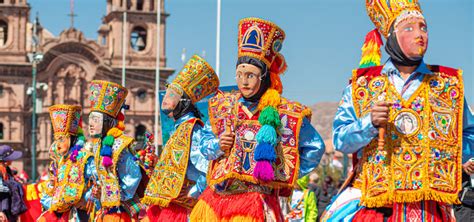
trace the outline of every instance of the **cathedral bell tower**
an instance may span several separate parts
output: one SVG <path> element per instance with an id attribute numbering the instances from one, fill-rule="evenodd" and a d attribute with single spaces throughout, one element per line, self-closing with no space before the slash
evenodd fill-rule
<path id="1" fill-rule="evenodd" d="M 30 8 L 29 7 L 26 0 L 0 0 L 0 56 L 2 59 L 1 63 L 26 63 L 27 61 L 26 55 L 27 47 L 27 34 L 29 15 Z"/>
<path id="2" fill-rule="evenodd" d="M 123 40 L 125 40 L 126 52 L 126 69 L 147 69 L 154 68 L 156 63 L 156 43 L 155 36 L 161 35 L 160 58 L 160 67 L 166 67 L 165 48 L 165 35 L 166 19 L 168 15 L 164 11 L 164 1 L 160 1 L 162 5 L 161 22 L 159 29 L 156 24 L 156 0 L 107 0 L 107 13 L 103 20 L 103 24 L 98 31 L 98 43 L 107 48 L 109 58 L 112 67 L 117 68 L 122 67 Z M 126 24 L 123 23 L 125 14 L 126 11 Z M 123 37 L 125 30 L 125 39 Z"/>

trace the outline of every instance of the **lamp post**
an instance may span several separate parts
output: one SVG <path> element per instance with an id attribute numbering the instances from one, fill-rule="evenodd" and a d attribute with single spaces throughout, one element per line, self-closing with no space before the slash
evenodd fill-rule
<path id="1" fill-rule="evenodd" d="M 42 60 L 43 56 L 41 53 L 37 52 L 37 48 L 39 41 L 37 34 L 38 17 L 37 16 L 33 25 L 32 49 L 32 53 L 28 53 L 29 60 L 32 65 L 32 89 L 31 93 L 32 97 L 32 109 L 31 142 L 32 168 L 31 177 L 34 181 L 36 178 L 36 132 L 37 134 L 36 120 L 37 116 L 36 115 L 37 85 L 36 83 L 37 69 L 37 64 Z"/>
<path id="2" fill-rule="evenodd" d="M 156 154 L 160 153 L 159 150 L 160 150 L 158 146 L 158 138 L 162 138 L 160 133 L 159 130 L 160 125 L 161 127 L 160 120 L 160 100 L 159 96 L 160 84 L 160 45 L 161 37 L 160 39 L 161 33 L 161 0 L 156 0 L 156 9 L 157 7 L 156 16 L 157 16 L 156 27 L 157 32 L 156 39 L 156 56 L 155 79 L 155 115 L 154 120 L 155 118 L 154 127 L 154 134 L 155 138 L 154 141 L 154 145 L 156 149 Z"/>

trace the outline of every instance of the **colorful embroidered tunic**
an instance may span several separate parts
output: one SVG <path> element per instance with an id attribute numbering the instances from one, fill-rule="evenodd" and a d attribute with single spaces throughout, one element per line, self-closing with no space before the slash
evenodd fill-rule
<path id="1" fill-rule="evenodd" d="M 236 136 L 236 140 L 231 151 L 230 157 L 222 159 L 218 158 L 210 163 L 209 173 L 207 177 L 209 185 L 218 192 L 225 193 L 259 192 L 268 193 L 274 188 L 287 188 L 291 189 L 297 178 L 305 175 L 315 168 L 324 153 L 325 147 L 321 137 L 311 125 L 308 119 L 310 112 L 307 108 L 297 103 L 291 102 L 283 98 L 279 108 L 280 117 L 282 122 L 280 144 L 276 151 L 278 156 L 274 165 L 275 173 L 275 180 L 260 186 L 252 175 L 256 162 L 253 158 L 253 154 L 256 143 L 256 134 L 260 128 L 258 121 L 259 113 L 255 112 L 258 104 L 246 101 L 238 94 L 222 94 L 211 99 L 209 103 L 210 122 L 215 135 L 219 135 L 224 132 L 225 121 L 231 121 Z M 217 157 L 223 153 L 217 143 L 209 143 L 201 145 L 202 152 L 209 157 Z"/>
<path id="2" fill-rule="evenodd" d="M 102 158 L 100 155 L 100 148 L 101 140 L 95 140 L 92 144 L 92 148 L 95 153 L 95 162 L 97 169 L 98 180 L 101 190 L 100 202 L 101 206 L 100 207 L 104 209 L 109 209 L 121 206 L 123 202 L 129 201 L 134 197 L 141 179 L 141 175 L 140 168 L 134 157 L 128 149 L 133 139 L 127 136 L 123 135 L 117 138 L 116 138 L 112 147 L 113 166 L 106 168 L 102 165 Z"/>
<path id="3" fill-rule="evenodd" d="M 346 89 L 342 100 L 337 112 L 334 124 L 333 138 L 336 150 L 346 153 L 357 153 L 362 159 L 356 172 L 356 179 L 353 185 L 362 190 L 361 204 L 370 207 L 381 207 L 394 202 L 411 202 L 425 200 L 435 200 L 447 203 L 456 203 L 460 180 L 461 147 L 465 150 L 471 150 L 474 144 L 474 121 L 471 113 L 464 103 L 462 79 L 459 71 L 449 68 L 434 66 L 429 67 L 422 62 L 418 68 L 406 81 L 402 79 L 398 71 L 390 60 L 384 67 L 373 67 L 354 74 L 351 86 Z M 389 124 L 386 137 L 386 149 L 379 152 L 376 148 L 376 137 L 379 131 L 372 125 L 368 109 L 378 99 L 395 102 L 390 112 Z"/>
<path id="4" fill-rule="evenodd" d="M 167 143 L 151 177 L 145 193 L 144 203 L 155 204 L 165 207 L 171 202 L 175 203 L 181 206 L 191 209 L 199 196 L 204 190 L 206 186 L 206 180 L 205 175 L 207 171 L 209 161 L 200 153 L 199 146 L 199 141 L 204 140 L 208 140 L 208 134 L 203 133 L 203 125 L 201 121 L 195 117 L 191 112 L 177 119 L 174 130 L 170 139 Z"/>
<path id="5" fill-rule="evenodd" d="M 47 188 L 50 192 L 45 192 L 41 198 L 41 203 L 45 209 L 57 212 L 67 212 L 73 207 L 81 208 L 85 207 L 85 202 L 90 198 L 91 188 L 86 186 L 90 178 L 94 175 L 95 171 L 92 154 L 86 151 L 80 151 L 76 162 L 71 161 L 69 158 L 64 157 L 57 164 L 56 162 L 52 163 L 52 174 Z"/>

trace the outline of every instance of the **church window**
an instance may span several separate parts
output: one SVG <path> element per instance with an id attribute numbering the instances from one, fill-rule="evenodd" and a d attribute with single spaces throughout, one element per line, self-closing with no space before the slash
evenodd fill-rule
<path id="1" fill-rule="evenodd" d="M 137 96 L 140 102 L 141 100 L 141 102 L 145 101 L 146 97 L 147 97 L 147 93 L 145 89 L 139 89 L 137 92 Z"/>
<path id="2" fill-rule="evenodd" d="M 1 20 L 0 21 L 0 46 L 4 46 L 6 44 L 8 35 L 8 25 L 5 21 Z"/>
<path id="3" fill-rule="evenodd" d="M 137 0 L 137 10 L 142 11 L 143 10 L 144 0 Z"/>
<path id="4" fill-rule="evenodd" d="M 131 47 L 136 51 L 143 51 L 146 47 L 147 35 L 147 31 L 143 28 L 139 26 L 138 26 L 134 28 L 131 33 Z"/>

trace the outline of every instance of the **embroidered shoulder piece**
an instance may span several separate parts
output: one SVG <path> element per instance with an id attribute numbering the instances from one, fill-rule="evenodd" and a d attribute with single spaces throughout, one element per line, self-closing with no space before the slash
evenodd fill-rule
<path id="1" fill-rule="evenodd" d="M 187 191 L 185 186 L 187 183 L 186 175 L 189 159 L 193 129 L 196 123 L 202 125 L 201 119 L 193 118 L 181 124 L 168 141 L 165 146 L 159 160 L 156 164 L 152 175 L 145 191 L 145 196 L 142 200 L 143 203 L 151 205 L 158 205 L 162 207 L 167 207 L 170 202 L 185 202 L 182 197 L 179 198 L 183 190 Z"/>
<path id="2" fill-rule="evenodd" d="M 99 179 L 101 187 L 101 203 L 102 207 L 107 208 L 120 206 L 120 188 L 118 180 L 117 170 L 117 166 L 120 156 L 124 150 L 129 148 L 130 144 L 133 142 L 133 138 L 123 135 L 117 138 L 116 138 L 112 147 L 112 152 L 113 166 L 105 168 L 101 163 L 103 158 L 100 154 L 100 147 L 96 150 L 95 159 L 96 166 Z"/>

